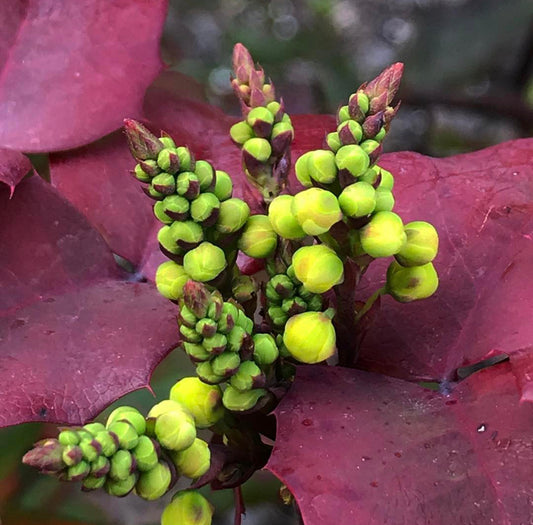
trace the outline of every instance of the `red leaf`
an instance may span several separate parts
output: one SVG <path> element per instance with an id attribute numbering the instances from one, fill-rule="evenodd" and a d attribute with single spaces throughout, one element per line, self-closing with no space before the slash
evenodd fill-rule
<path id="1" fill-rule="evenodd" d="M 395 525 L 410 523 L 433 525 L 454 525 L 458 523 L 508 525 L 530 522 L 533 491 L 531 483 L 533 418 L 533 405 L 520 403 L 510 366 L 507 362 L 472 375 L 447 396 L 421 388 L 414 384 L 365 372 L 337 368 L 311 367 L 300 368 L 293 386 L 276 410 L 278 429 L 275 447 L 267 467 L 288 486 L 295 497 L 306 525 L 338 524 Z"/>
<path id="2" fill-rule="evenodd" d="M 440 240 L 439 254 L 435 262 L 440 278 L 440 287 L 434 296 L 426 300 L 409 304 L 400 304 L 384 296 L 378 321 L 370 330 L 364 344 L 360 367 L 408 379 L 453 379 L 457 367 L 480 361 L 492 352 L 509 354 L 522 389 L 523 399 L 533 399 L 533 325 L 530 320 L 533 309 L 533 282 L 531 275 L 533 256 L 533 140 L 517 140 L 473 153 L 444 159 L 433 159 L 412 153 L 401 153 L 384 156 L 381 164 L 396 176 L 395 194 L 398 212 L 406 222 L 413 220 L 426 220 L 432 222 L 439 232 Z M 369 272 L 367 294 L 381 286 L 384 275 L 384 264 L 373 263 Z"/>
<path id="3" fill-rule="evenodd" d="M 29 160 L 26 156 L 19 152 L 0 148 L 0 181 L 7 185 L 10 189 L 10 197 L 12 197 L 15 187 L 32 168 Z"/>
<path id="4" fill-rule="evenodd" d="M 0 250 L 0 391 L 3 401 L 0 411 L 0 427 L 35 420 L 76 424 L 92 418 L 111 402 L 132 390 L 148 386 L 151 371 L 176 343 L 175 308 L 149 284 L 125 281 L 105 243 L 78 212 L 40 178 L 34 177 L 19 184 L 13 198 L 8 200 L 7 191 L 0 190 L 1 203 L 0 210 L 0 245 L 10 249 Z"/>
<path id="5" fill-rule="evenodd" d="M 68 149 L 90 142 L 120 127 L 125 116 L 134 117 L 140 115 L 142 99 L 145 90 L 161 68 L 158 46 L 166 11 L 166 0 L 134 0 L 127 2 L 110 2 L 106 0 L 80 0 L 73 2 L 50 0 L 11 0 L 0 5 L 0 146 L 18 150 L 37 152 Z"/>

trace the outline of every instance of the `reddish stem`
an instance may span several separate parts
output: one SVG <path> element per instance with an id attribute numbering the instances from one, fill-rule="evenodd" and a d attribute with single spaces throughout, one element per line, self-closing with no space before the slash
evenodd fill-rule
<path id="1" fill-rule="evenodd" d="M 235 510 L 234 521 L 234 525 L 241 525 L 242 521 L 242 517 L 246 512 L 241 486 L 239 485 L 233 489 L 234 497 Z"/>

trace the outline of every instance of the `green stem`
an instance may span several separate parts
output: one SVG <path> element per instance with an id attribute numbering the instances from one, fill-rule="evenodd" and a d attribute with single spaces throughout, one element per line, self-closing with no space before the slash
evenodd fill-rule
<path id="1" fill-rule="evenodd" d="M 382 287 L 374 292 L 367 300 L 361 310 L 356 314 L 355 319 L 355 323 L 359 322 L 362 317 L 370 310 L 378 298 L 386 293 L 386 287 Z"/>

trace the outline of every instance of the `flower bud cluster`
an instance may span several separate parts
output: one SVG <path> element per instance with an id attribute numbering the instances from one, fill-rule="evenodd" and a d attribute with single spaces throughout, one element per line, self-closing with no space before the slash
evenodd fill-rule
<path id="1" fill-rule="evenodd" d="M 147 434 L 147 425 L 144 416 L 133 407 L 123 406 L 113 411 L 108 417 L 106 425 L 96 422 L 90 423 L 82 427 L 69 427 L 61 430 L 57 439 L 52 439 L 37 443 L 34 449 L 27 453 L 23 461 L 38 468 L 45 473 L 51 473 L 66 481 L 81 481 L 83 490 L 87 491 L 102 488 L 112 496 L 125 496 L 132 491 L 146 499 L 155 499 L 167 492 L 174 480 L 168 463 L 161 454 L 161 447 L 157 440 Z M 49 469 L 51 458 L 55 461 L 54 467 Z"/>
<path id="2" fill-rule="evenodd" d="M 278 358 L 278 348 L 274 337 L 268 334 L 255 334 L 253 322 L 238 303 L 233 301 L 224 301 L 218 292 L 209 292 L 203 284 L 190 280 L 185 286 L 183 297 L 180 301 L 180 309 L 178 320 L 183 349 L 196 366 L 196 372 L 200 380 L 208 385 L 227 383 L 222 399 L 223 405 L 230 410 L 235 411 L 249 410 L 254 407 L 258 400 L 266 394 L 267 376 L 272 365 Z"/>

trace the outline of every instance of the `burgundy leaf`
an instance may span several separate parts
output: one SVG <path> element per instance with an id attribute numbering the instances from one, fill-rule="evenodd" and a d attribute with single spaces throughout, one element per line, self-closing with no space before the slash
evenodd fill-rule
<path id="1" fill-rule="evenodd" d="M 3 401 L 0 411 L 0 427 L 35 420 L 76 424 L 92 418 L 111 402 L 132 390 L 148 386 L 151 371 L 176 343 L 175 308 L 158 294 L 152 284 L 125 281 L 105 242 L 77 211 L 40 178 L 33 177 L 19 184 L 13 198 L 8 201 L 8 191 L 0 189 L 0 245 L 9 248 L 0 251 L 0 388 Z"/>
<path id="2" fill-rule="evenodd" d="M 521 404 L 509 362 L 473 374 L 449 395 L 443 395 L 404 381 L 366 372 L 338 368 L 310 367 L 300 368 L 293 386 L 276 410 L 278 430 L 275 448 L 267 466 L 294 494 L 306 525 L 363 523 L 369 525 L 416 523 L 420 525 L 455 525 L 459 523 L 474 525 L 511 525 L 530 522 L 533 497 L 531 471 L 533 463 L 533 407 L 530 403 Z"/>
<path id="3" fill-rule="evenodd" d="M 105 0 L 79 0 L 74 2 L 50 0 L 11 0 L 0 4 L 0 146 L 18 150 L 37 152 L 68 149 L 90 142 L 120 127 L 125 116 L 140 116 L 143 96 L 146 88 L 161 69 L 158 46 L 166 11 L 167 0 L 136 0 L 116 2 Z"/>
<path id="4" fill-rule="evenodd" d="M 7 185 L 10 189 L 10 197 L 12 196 L 16 186 L 28 172 L 32 169 L 30 161 L 26 156 L 19 152 L 0 148 L 0 181 Z"/>
<path id="5" fill-rule="evenodd" d="M 380 163 L 395 174 L 396 210 L 405 221 L 424 220 L 432 222 L 439 232 L 440 246 L 435 265 L 440 277 L 440 287 L 434 296 L 426 300 L 408 304 L 400 304 L 384 296 L 378 321 L 370 329 L 363 346 L 362 358 L 358 365 L 366 369 L 404 378 L 453 379 L 457 367 L 480 361 L 492 352 L 509 354 L 522 389 L 523 399 L 533 400 L 533 326 L 531 319 L 533 308 L 533 282 L 531 275 L 533 264 L 533 140 L 517 140 L 472 153 L 444 159 L 433 159 L 412 153 L 387 154 Z M 383 262 L 374 262 L 369 272 L 366 291 L 367 295 L 382 285 L 385 269 Z"/>

